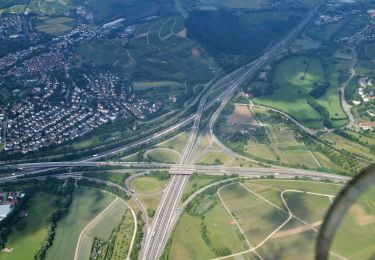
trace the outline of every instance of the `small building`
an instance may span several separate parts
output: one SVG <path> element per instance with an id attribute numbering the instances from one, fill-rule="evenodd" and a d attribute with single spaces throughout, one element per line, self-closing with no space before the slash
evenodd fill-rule
<path id="1" fill-rule="evenodd" d="M 9 213 L 13 210 L 14 207 L 10 204 L 3 204 L 5 205 L 0 205 L 0 221 L 1 221 L 6 217 L 7 217 Z"/>
<path id="2" fill-rule="evenodd" d="M 363 130 L 371 130 L 372 128 L 372 123 L 370 122 L 361 122 L 360 124 L 359 122 L 359 127 Z"/>

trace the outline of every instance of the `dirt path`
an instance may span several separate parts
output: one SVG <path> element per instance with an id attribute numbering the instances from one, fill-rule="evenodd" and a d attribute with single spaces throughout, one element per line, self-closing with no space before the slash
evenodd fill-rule
<path id="1" fill-rule="evenodd" d="M 305 132 L 313 136 L 315 136 L 318 134 L 319 130 L 317 130 L 309 128 L 306 127 L 288 114 L 276 109 L 260 105 L 250 104 L 250 107 L 253 107 L 260 108 L 272 111 L 280 114 L 286 117 L 290 121 L 297 125 L 300 128 Z"/>
<path id="2" fill-rule="evenodd" d="M 235 219 L 235 218 L 228 207 L 227 206 L 223 200 L 220 194 L 220 190 L 227 186 L 232 185 L 230 184 L 226 185 L 225 185 L 218 189 L 216 193 L 221 203 L 224 207 L 235 223 L 237 227 L 241 233 L 245 238 L 247 244 L 249 248 L 251 248 L 253 247 L 250 242 L 247 238 L 245 234 L 245 233 L 241 227 Z"/>
<path id="3" fill-rule="evenodd" d="M 269 240 L 274 237 L 281 232 L 287 232 L 285 231 L 280 231 L 288 222 L 294 218 L 299 221 L 305 225 L 301 230 L 297 229 L 297 230 L 292 232 L 300 231 L 302 232 L 306 230 L 312 230 L 318 233 L 318 230 L 314 227 L 318 226 L 317 223 L 311 223 L 313 224 L 308 223 L 302 219 L 294 215 L 290 209 L 283 195 L 287 192 L 295 192 L 327 197 L 331 199 L 334 196 L 326 194 L 310 192 L 307 192 L 299 190 L 285 190 L 281 192 L 280 196 L 284 205 L 286 210 L 283 209 L 276 205 L 257 193 L 245 186 L 241 183 L 238 183 L 249 192 L 270 205 L 288 214 L 288 218 L 278 227 L 272 232 L 262 241 L 256 246 L 251 248 L 248 250 L 230 255 L 212 259 L 213 260 L 218 260 L 236 257 L 248 253 L 255 253 L 255 250 L 259 248 Z M 346 258 L 337 254 L 333 252 L 329 252 L 333 255 L 340 259 L 346 259 Z M 291 232 L 290 230 L 287 231 Z"/>
<path id="4" fill-rule="evenodd" d="M 75 252 L 74 259 L 74 260 L 78 260 L 78 256 L 80 247 L 82 240 L 83 237 L 85 232 L 101 218 L 112 206 L 112 205 L 118 201 L 118 200 L 117 196 L 111 203 L 110 205 L 109 205 L 99 214 L 85 226 L 85 227 L 81 232 L 79 236 Z"/>
<path id="5" fill-rule="evenodd" d="M 219 198 L 220 201 L 231 217 L 232 219 L 235 223 L 237 227 L 245 239 L 247 244 L 250 249 L 253 247 L 248 239 L 245 234 L 243 230 L 236 220 L 222 198 L 219 192 L 220 192 L 221 189 L 232 184 L 227 184 L 229 185 L 225 185 L 218 189 L 216 193 Z M 255 254 L 262 260 L 264 258 L 255 250 L 252 252 Z"/>
<path id="6" fill-rule="evenodd" d="M 357 56 L 356 52 L 354 48 L 351 48 L 353 58 L 350 67 L 350 73 L 351 73 L 348 79 L 340 86 L 341 100 L 342 106 L 344 111 L 347 115 L 349 119 L 349 122 L 345 127 L 353 128 L 351 127 L 355 126 L 355 119 L 351 111 L 351 107 L 347 102 L 345 96 L 345 90 L 347 86 L 354 77 L 356 74 L 355 68 L 355 64 L 356 64 L 358 59 Z"/>
<path id="7" fill-rule="evenodd" d="M 122 199 L 118 197 L 116 197 L 109 205 L 92 220 L 89 222 L 81 232 L 78 239 L 74 257 L 74 260 L 78 260 L 78 258 L 79 252 L 83 237 L 85 236 L 85 232 L 91 227 L 97 223 L 102 217 L 114 204 L 120 200 L 124 203 L 131 212 L 134 222 L 134 228 L 131 242 L 129 246 L 129 250 L 126 259 L 130 259 L 130 256 L 134 243 L 138 225 L 137 220 L 135 213 L 127 203 Z"/>
<path id="8" fill-rule="evenodd" d="M 287 230 L 281 231 L 276 234 L 271 238 L 274 239 L 285 237 L 288 236 L 302 233 L 306 231 L 310 230 L 310 228 L 306 226 L 299 226 L 301 227 L 292 228 Z M 320 226 L 321 225 L 323 221 L 319 221 L 309 224 L 314 227 Z"/>

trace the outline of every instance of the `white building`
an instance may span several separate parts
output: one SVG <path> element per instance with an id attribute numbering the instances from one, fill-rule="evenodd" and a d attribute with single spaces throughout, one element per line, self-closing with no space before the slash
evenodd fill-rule
<path id="1" fill-rule="evenodd" d="M 6 205 L 0 205 L 0 221 L 1 221 L 13 210 L 13 206 L 8 204 L 4 204 Z"/>

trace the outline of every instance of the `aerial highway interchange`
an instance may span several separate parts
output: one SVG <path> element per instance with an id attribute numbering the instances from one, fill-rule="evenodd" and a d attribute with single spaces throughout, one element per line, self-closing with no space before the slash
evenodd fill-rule
<path id="1" fill-rule="evenodd" d="M 306 27 L 311 21 L 322 3 L 320 3 L 312 10 L 298 26 L 283 39 L 269 48 L 264 54 L 249 64 L 237 70 L 235 74 L 228 75 L 208 86 L 206 92 L 201 96 L 196 113 L 190 115 L 178 123 L 168 127 L 163 130 L 129 144 L 74 161 L 22 163 L 9 163 L 1 166 L 11 171 L 17 169 L 13 174 L 4 175 L 0 178 L 0 182 L 13 181 L 20 177 L 27 178 L 29 174 L 31 179 L 36 174 L 54 169 L 63 168 L 86 167 L 117 166 L 126 168 L 150 170 L 163 168 L 168 169 L 171 175 L 170 181 L 164 191 L 152 223 L 146 225 L 145 236 L 140 259 L 150 260 L 159 258 L 181 212 L 177 205 L 187 180 L 192 173 L 197 172 L 216 175 L 233 174 L 243 177 L 255 178 L 272 175 L 277 178 L 307 177 L 318 180 L 326 179 L 336 182 L 347 182 L 350 178 L 345 176 L 305 170 L 278 167 L 260 168 L 194 165 L 193 157 L 199 142 L 199 131 L 203 130 L 200 125 L 203 112 L 219 103 L 215 111 L 210 117 L 209 122 L 204 131 L 209 133 L 214 138 L 213 127 L 219 115 L 235 92 L 243 82 L 268 63 L 284 48 L 294 40 Z M 149 144 L 174 131 L 193 123 L 188 139 L 179 162 L 175 164 L 134 162 L 109 162 L 100 160 L 116 153 Z M 223 90 L 218 97 L 208 102 L 208 98 L 218 84 L 223 84 Z M 60 178 L 82 178 L 81 174 L 67 173 L 56 175 Z M 147 216 L 144 209 L 136 198 L 132 195 L 143 212 Z"/>

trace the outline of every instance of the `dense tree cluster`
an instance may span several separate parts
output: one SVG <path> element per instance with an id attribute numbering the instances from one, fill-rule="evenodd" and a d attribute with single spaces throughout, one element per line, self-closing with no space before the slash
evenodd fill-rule
<path id="1" fill-rule="evenodd" d="M 192 12 L 186 22 L 187 32 L 188 37 L 195 39 L 203 45 L 207 51 L 216 57 L 223 55 L 239 55 L 254 56 L 259 53 L 274 40 L 298 22 L 299 18 L 292 16 L 287 21 L 276 21 L 268 20 L 262 23 L 256 24 L 250 24 L 246 23 L 245 19 L 241 19 L 239 14 L 234 11 L 227 9 L 220 9 L 215 11 L 209 10 L 196 10 Z"/>
<path id="2" fill-rule="evenodd" d="M 330 85 L 327 83 L 323 83 L 318 82 L 314 84 L 316 85 L 315 86 L 309 93 L 309 95 L 314 98 L 317 99 L 321 97 L 325 94 L 327 89 L 328 89 Z"/>
<path id="3" fill-rule="evenodd" d="M 151 171 L 149 175 L 149 176 L 154 177 L 155 177 L 159 180 L 167 180 L 171 177 L 170 176 L 169 172 L 164 170 L 165 171 L 160 171 L 161 170 L 157 171 Z"/>
<path id="4" fill-rule="evenodd" d="M 308 104 L 318 112 L 321 116 L 323 121 L 323 125 L 328 128 L 332 128 L 333 127 L 328 110 L 323 106 L 317 102 L 317 101 L 310 97 L 309 97 L 306 99 Z"/>
<path id="5" fill-rule="evenodd" d="M 138 222 L 137 226 L 137 230 L 135 238 L 133 247 L 131 252 L 130 257 L 131 260 L 135 260 L 138 259 L 139 254 L 141 247 L 143 236 L 144 235 L 143 228 L 144 223 L 140 213 L 138 213 L 137 216 L 137 222 Z"/>

